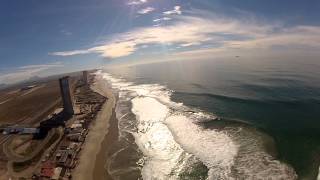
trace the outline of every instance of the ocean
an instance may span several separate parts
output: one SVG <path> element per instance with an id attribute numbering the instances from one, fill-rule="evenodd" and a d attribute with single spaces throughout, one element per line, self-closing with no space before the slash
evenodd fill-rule
<path id="1" fill-rule="evenodd" d="M 133 151 L 140 158 L 130 158 L 137 162 L 131 162 L 133 170 L 139 168 L 143 179 L 298 179 L 317 179 L 319 171 L 320 158 L 320 62 L 315 59 L 287 59 L 267 58 L 258 60 L 253 58 L 231 58 L 207 60 L 191 60 L 164 62 L 140 65 L 122 66 L 107 66 L 96 73 L 109 83 L 118 97 L 116 112 L 119 123 L 120 139 L 128 143 L 119 149 L 118 153 L 132 147 L 133 143 L 136 147 Z M 114 172 L 116 168 L 110 162 L 108 170 Z"/>

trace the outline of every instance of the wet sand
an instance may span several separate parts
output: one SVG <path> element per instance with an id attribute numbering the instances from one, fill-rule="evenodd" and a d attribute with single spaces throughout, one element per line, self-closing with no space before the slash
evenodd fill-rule
<path id="1" fill-rule="evenodd" d="M 95 167 L 94 168 L 93 175 L 93 179 L 96 180 L 109 180 L 113 179 L 111 175 L 108 173 L 108 169 L 107 165 L 109 160 L 110 160 L 110 156 L 112 156 L 112 154 L 115 148 L 118 137 L 118 122 L 115 113 L 113 109 L 112 115 L 109 122 L 110 126 L 109 127 L 108 133 L 105 137 L 101 145 L 101 148 L 99 152 L 96 157 Z"/>
<path id="2" fill-rule="evenodd" d="M 96 83 L 91 86 L 92 89 L 102 95 L 108 98 L 106 102 L 103 106 L 101 110 L 97 115 L 97 117 L 91 126 L 88 134 L 83 146 L 80 154 L 79 163 L 74 170 L 72 174 L 73 179 L 81 180 L 102 179 L 106 180 L 111 178 L 107 172 L 105 165 L 107 160 L 106 155 L 108 148 L 112 143 L 110 142 L 117 139 L 117 132 L 118 130 L 117 125 L 117 121 L 114 115 L 114 111 L 115 105 L 116 100 L 111 90 L 108 88 L 106 83 L 101 79 L 96 79 Z"/>
<path id="3" fill-rule="evenodd" d="M 118 125 L 118 120 L 116 116 L 115 108 L 112 109 L 112 114 L 109 121 L 109 125 L 108 132 L 105 136 L 101 144 L 101 147 L 99 152 L 96 156 L 95 166 L 93 172 L 93 179 L 96 180 L 126 179 L 141 179 L 141 172 L 139 166 L 136 164 L 143 155 L 138 152 L 138 148 L 135 143 L 134 138 L 130 133 L 121 134 L 125 136 L 121 138 L 119 136 L 120 131 Z M 111 91 L 105 82 L 100 82 L 108 92 L 112 92 Z M 114 99 L 117 101 L 117 98 Z"/>

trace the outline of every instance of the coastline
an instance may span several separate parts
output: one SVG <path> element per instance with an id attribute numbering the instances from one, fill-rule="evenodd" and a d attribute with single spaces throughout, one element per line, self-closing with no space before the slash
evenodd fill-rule
<path id="1" fill-rule="evenodd" d="M 118 122 L 113 117 L 116 100 L 113 94 L 109 88 L 108 90 L 106 83 L 104 83 L 102 79 L 95 77 L 95 83 L 91 87 L 92 90 L 108 98 L 104 105 L 102 107 L 101 111 L 99 111 L 95 120 L 90 127 L 89 132 L 83 145 L 82 151 L 80 153 L 79 159 L 79 163 L 74 170 L 72 174 L 73 179 L 82 180 L 86 180 L 95 179 L 99 176 L 99 179 L 110 179 L 109 175 L 104 167 L 106 163 L 107 159 L 104 150 L 109 147 L 110 143 L 107 141 L 111 141 L 112 139 L 116 139 L 115 137 L 107 138 L 109 133 L 112 134 L 117 134 L 117 127 L 110 129 L 111 125 Z"/>
<path id="2" fill-rule="evenodd" d="M 96 159 L 93 174 L 93 179 L 96 180 L 112 180 L 112 174 L 109 174 L 108 169 L 108 165 L 110 160 L 110 156 L 112 156 L 112 153 L 117 141 L 118 133 L 118 122 L 115 113 L 114 109 L 110 118 L 109 125 L 110 123 L 108 132 L 104 138 L 102 144 L 101 142 L 101 147 L 97 155 L 96 154 Z"/>

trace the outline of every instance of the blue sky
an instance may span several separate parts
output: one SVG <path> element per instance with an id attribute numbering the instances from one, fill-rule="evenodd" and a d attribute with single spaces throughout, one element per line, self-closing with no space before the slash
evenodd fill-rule
<path id="1" fill-rule="evenodd" d="M 299 0 L 178 0 L 39 0 L 1 0 L 0 5 L 0 62 L 0 83 L 12 83 L 33 77 L 100 67 L 109 63 L 138 63 L 190 59 L 203 59 L 239 55 L 244 56 L 248 55 L 265 56 L 277 55 L 281 56 L 295 56 L 295 54 L 310 56 L 317 56 L 320 49 L 320 1 L 314 0 L 303 1 Z"/>

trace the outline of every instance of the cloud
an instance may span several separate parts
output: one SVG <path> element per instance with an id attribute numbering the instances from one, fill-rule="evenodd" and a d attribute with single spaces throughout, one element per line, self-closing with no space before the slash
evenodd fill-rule
<path id="1" fill-rule="evenodd" d="M 179 45 L 182 47 L 187 47 L 196 45 L 200 45 L 202 43 L 196 42 L 191 42 L 193 43 L 187 43 Z"/>
<path id="2" fill-rule="evenodd" d="M 163 17 L 163 18 L 154 19 L 153 22 L 167 21 L 171 20 L 172 18 L 167 17 Z"/>
<path id="3" fill-rule="evenodd" d="M 21 81 L 26 80 L 32 77 L 37 75 L 41 72 L 52 68 L 63 67 L 62 63 L 60 62 L 56 62 L 58 63 L 46 64 L 30 65 L 18 67 L 14 69 L 7 73 L 1 73 L 0 76 L 0 83 L 11 84 L 16 83 Z"/>
<path id="4" fill-rule="evenodd" d="M 163 14 L 167 15 L 178 14 L 178 15 L 182 14 L 181 9 L 181 7 L 179 6 L 175 6 L 173 10 L 163 12 Z"/>
<path id="5" fill-rule="evenodd" d="M 148 7 L 143 9 L 142 9 L 137 12 L 139 14 L 147 14 L 154 11 L 156 9 L 152 7 Z"/>
<path id="6" fill-rule="evenodd" d="M 64 29 L 60 31 L 63 35 L 68 36 L 72 35 L 73 33 L 67 30 L 64 30 Z"/>
<path id="7" fill-rule="evenodd" d="M 87 50 L 90 52 L 93 52 L 101 54 L 104 57 L 115 58 L 127 56 L 131 54 L 135 51 L 136 51 L 136 45 L 139 44 L 133 41 L 128 40 L 120 42 L 116 42 L 109 44 L 95 47 Z"/>
<path id="8" fill-rule="evenodd" d="M 272 52 L 273 51 L 289 50 L 300 51 L 315 51 L 313 50 L 320 51 L 320 27 L 316 26 L 295 26 L 297 27 L 284 28 L 283 27 L 281 31 L 262 34 L 259 37 L 250 39 L 240 40 L 232 40 L 224 42 L 224 49 L 250 50 L 260 50 Z"/>
<path id="9" fill-rule="evenodd" d="M 301 26 L 287 27 L 280 23 L 265 22 L 251 18 L 236 19 L 221 16 L 207 12 L 202 12 L 197 14 L 182 15 L 175 18 L 170 25 L 164 26 L 142 27 L 134 29 L 130 31 L 111 36 L 107 41 L 88 49 L 58 52 L 50 53 L 51 55 L 66 56 L 95 53 L 107 58 L 118 58 L 130 55 L 141 49 L 141 45 L 155 45 L 160 44 L 166 46 L 173 46 L 180 47 L 178 51 L 186 51 L 192 47 L 192 53 L 196 47 L 197 53 L 214 53 L 223 51 L 244 50 L 267 50 L 272 51 L 273 49 L 278 50 L 279 48 L 312 49 L 320 50 L 320 26 Z M 202 50 L 202 45 L 205 45 L 205 50 Z M 155 19 L 155 22 L 162 20 Z"/>
<path id="10" fill-rule="evenodd" d="M 31 65 L 21 66 L 17 68 L 19 69 L 39 69 L 43 68 L 48 69 L 54 67 L 61 67 L 63 66 L 61 62 L 55 62 L 57 63 L 47 64 L 43 64 Z"/>
<path id="11" fill-rule="evenodd" d="M 72 51 L 58 52 L 49 53 L 49 55 L 62 56 L 71 56 L 76 55 L 87 54 L 90 52 L 87 50 L 76 50 Z"/>
<path id="12" fill-rule="evenodd" d="M 147 3 L 147 0 L 133 0 L 129 2 L 128 1 L 128 5 L 138 5 L 142 4 Z"/>
<path id="13" fill-rule="evenodd" d="M 51 55 L 68 56 L 92 53 L 96 53 L 100 54 L 104 57 L 115 58 L 126 56 L 131 54 L 138 50 L 138 45 L 145 44 L 192 44 L 200 44 L 207 41 L 217 40 L 221 41 L 222 37 L 213 35 L 211 34 L 216 33 L 237 34 L 239 35 L 244 34 L 248 34 L 252 35 L 260 33 L 262 28 L 251 27 L 251 25 L 220 18 L 212 19 L 205 19 L 197 17 L 183 16 L 175 24 L 163 27 L 148 27 L 138 28 L 125 33 L 115 35 L 109 41 L 102 45 L 83 50 L 78 50 L 58 52 L 50 53 Z"/>

